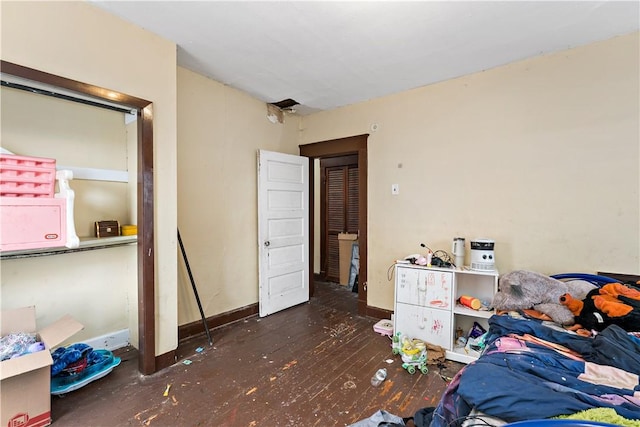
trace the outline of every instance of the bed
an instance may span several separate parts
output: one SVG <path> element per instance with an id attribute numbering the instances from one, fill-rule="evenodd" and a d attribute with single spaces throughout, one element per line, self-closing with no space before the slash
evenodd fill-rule
<path id="1" fill-rule="evenodd" d="M 485 339 L 485 348 L 478 360 L 464 367 L 451 381 L 430 418 L 429 427 L 462 426 L 497 426 L 530 420 L 540 420 L 529 425 L 547 425 L 555 417 L 583 413 L 593 413 L 593 408 L 608 408 L 631 425 L 640 425 L 640 336 L 615 325 L 609 325 L 594 336 L 580 336 L 554 323 L 526 317 L 513 311 L 511 314 L 494 315 L 489 320 L 489 329 Z"/>

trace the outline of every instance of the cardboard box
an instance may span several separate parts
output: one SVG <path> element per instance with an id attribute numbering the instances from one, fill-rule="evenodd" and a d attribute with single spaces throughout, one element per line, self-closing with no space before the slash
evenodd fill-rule
<path id="1" fill-rule="evenodd" d="M 349 285 L 349 277 L 351 266 L 352 248 L 353 244 L 357 242 L 358 234 L 340 233 L 338 234 L 339 248 L 339 281 L 341 285 Z"/>
<path id="2" fill-rule="evenodd" d="M 51 348 L 58 345 L 76 333 L 83 329 L 83 325 L 68 315 L 54 323 L 38 331 L 36 325 L 35 306 L 2 311 L 0 326 L 2 336 L 15 332 L 37 333 L 37 338 L 45 344 L 45 350 L 0 362 L 0 426 L 17 427 L 43 427 L 51 424 L 51 406 L 50 383 L 51 379 L 50 368 L 53 362 L 51 355 Z"/>

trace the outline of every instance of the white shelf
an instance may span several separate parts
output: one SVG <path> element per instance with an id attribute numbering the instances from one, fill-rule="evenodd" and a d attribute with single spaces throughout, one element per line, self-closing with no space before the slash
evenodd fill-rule
<path id="1" fill-rule="evenodd" d="M 395 273 L 394 324 L 394 333 L 399 332 L 444 347 L 446 351 L 446 358 L 463 363 L 470 363 L 478 358 L 479 352 L 456 347 L 456 330 L 462 330 L 466 335 L 476 322 L 486 330 L 488 327 L 488 319 L 496 312 L 492 310 L 475 310 L 457 303 L 457 299 L 464 294 L 490 302 L 498 288 L 498 271 L 478 271 L 467 268 L 438 268 L 401 264 L 397 264 Z M 437 308 L 433 305 L 436 301 L 443 304 Z"/>
<path id="2" fill-rule="evenodd" d="M 495 315 L 495 310 L 475 310 L 464 306 L 457 303 L 454 307 L 454 314 L 459 314 L 471 317 L 483 318 L 486 319 L 490 318 L 494 313 Z"/>
<path id="3" fill-rule="evenodd" d="M 73 173 L 73 180 L 80 180 L 105 181 L 128 183 L 129 179 L 129 172 L 125 170 L 115 170 L 79 167 L 65 166 L 58 165 L 57 170 L 71 170 Z"/>
<path id="4" fill-rule="evenodd" d="M 0 259 L 13 259 L 35 257 L 45 256 L 66 253 L 78 252 L 82 251 L 100 249 L 137 243 L 137 235 L 131 236 L 119 236 L 99 238 L 93 237 L 80 237 L 79 247 L 75 248 L 60 247 L 10 251 L 6 251 L 0 252 Z"/>
<path id="5" fill-rule="evenodd" d="M 473 274 L 478 275 L 494 276 L 498 274 L 498 270 L 474 270 L 469 267 L 470 266 L 466 266 L 461 269 L 454 269 L 455 272 L 464 274 L 465 273 Z"/>
<path id="6" fill-rule="evenodd" d="M 446 350 L 446 354 L 445 356 L 447 359 L 463 363 L 468 364 L 476 360 L 478 356 L 477 352 L 472 352 L 475 354 L 467 354 L 463 348 L 454 348 L 454 350 Z"/>
<path id="7" fill-rule="evenodd" d="M 137 242 L 137 235 L 130 236 L 122 236 L 104 237 L 100 238 L 91 236 L 89 237 L 80 237 L 80 247 L 89 247 L 106 246 L 126 244 L 133 243 Z"/>

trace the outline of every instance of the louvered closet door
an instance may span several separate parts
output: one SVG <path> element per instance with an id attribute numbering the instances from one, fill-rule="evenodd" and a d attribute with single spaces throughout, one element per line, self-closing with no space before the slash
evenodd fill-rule
<path id="1" fill-rule="evenodd" d="M 324 164 L 322 168 L 324 185 L 322 198 L 325 202 L 323 211 L 323 237 L 324 247 L 321 253 L 322 269 L 327 280 L 339 282 L 339 249 L 338 234 L 344 232 L 358 234 L 358 169 L 357 164 L 352 164 L 336 166 L 328 166 Z M 342 163 L 352 163 L 354 158 L 350 156 L 342 159 Z M 333 163 L 339 162 L 341 159 L 328 159 Z"/>
<path id="2" fill-rule="evenodd" d="M 359 216 L 359 174 L 357 166 L 348 168 L 347 204 L 346 214 L 347 218 L 347 233 L 358 233 L 359 228 L 359 224 L 358 220 Z"/>
<path id="3" fill-rule="evenodd" d="M 328 280 L 339 282 L 339 244 L 337 236 L 345 230 L 345 194 L 344 190 L 345 182 L 344 172 L 343 168 L 332 168 L 327 170 L 327 215 L 326 219 L 327 227 L 327 233 L 326 237 L 327 243 L 326 274 Z"/>

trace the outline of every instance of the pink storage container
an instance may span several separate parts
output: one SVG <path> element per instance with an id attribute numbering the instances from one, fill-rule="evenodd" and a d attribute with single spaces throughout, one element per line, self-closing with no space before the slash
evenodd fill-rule
<path id="1" fill-rule="evenodd" d="M 36 198 L 46 197 L 53 198 L 55 187 L 56 163 L 56 159 L 43 158 L 5 154 L 0 154 L 0 196 L 5 197 L 25 197 Z"/>
<path id="2" fill-rule="evenodd" d="M 0 251 L 7 251 L 42 248 L 65 246 L 67 240 L 66 211 L 67 200 L 62 198 L 24 197 L 0 197 Z"/>

